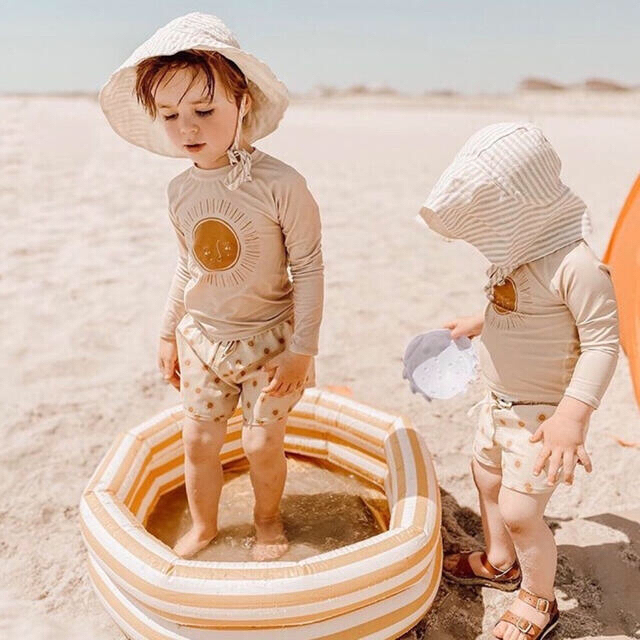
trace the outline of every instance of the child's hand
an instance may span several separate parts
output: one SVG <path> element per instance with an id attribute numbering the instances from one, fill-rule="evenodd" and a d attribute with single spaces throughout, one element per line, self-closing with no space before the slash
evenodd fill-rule
<path id="1" fill-rule="evenodd" d="M 473 338 L 481 334 L 484 323 L 484 315 L 477 315 L 458 318 L 445 324 L 444 328 L 449 329 L 451 332 L 452 339 L 463 337 Z"/>
<path id="2" fill-rule="evenodd" d="M 180 389 L 179 367 L 176 342 L 165 338 L 160 338 L 158 352 L 158 359 L 157 363 L 165 381 L 173 385 L 176 389 Z"/>
<path id="3" fill-rule="evenodd" d="M 303 355 L 286 350 L 274 357 L 265 365 L 265 369 L 273 378 L 269 385 L 264 389 L 263 393 L 277 397 L 281 397 L 301 388 L 303 384 L 313 356 Z"/>
<path id="4" fill-rule="evenodd" d="M 543 448 L 536 461 L 533 471 L 535 475 L 539 475 L 548 458 L 549 464 L 547 477 L 549 486 L 554 486 L 558 471 L 562 465 L 562 480 L 567 484 L 572 484 L 576 462 L 581 463 L 588 473 L 592 472 L 592 464 L 584 446 L 585 436 L 590 416 L 593 408 L 571 397 L 565 396 L 552 416 L 543 422 L 537 430 L 530 438 L 530 442 L 543 441 Z"/>

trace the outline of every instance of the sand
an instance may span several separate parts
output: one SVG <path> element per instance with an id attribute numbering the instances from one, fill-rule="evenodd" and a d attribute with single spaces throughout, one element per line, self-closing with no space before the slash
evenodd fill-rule
<path id="1" fill-rule="evenodd" d="M 188 163 L 154 156 L 121 141 L 106 124 L 95 101 L 89 98 L 5 97 L 0 99 L 0 220 L 3 245 L 0 284 L 2 425 L 0 453 L 0 633 L 3 637 L 116 639 L 123 637 L 93 595 L 86 570 L 84 550 L 78 527 L 78 503 L 84 484 L 117 433 L 178 402 L 175 390 L 164 385 L 155 367 L 155 351 L 161 312 L 175 262 L 175 241 L 166 213 L 165 186 Z M 260 145 L 306 174 L 323 213 L 327 292 L 326 311 L 317 366 L 318 384 L 351 387 L 355 399 L 411 417 L 432 451 L 444 497 L 444 532 L 447 549 L 480 546 L 478 507 L 468 468 L 472 424 L 465 411 L 482 396 L 479 383 L 455 400 L 428 403 L 411 393 L 401 375 L 401 356 L 408 339 L 455 316 L 478 311 L 483 306 L 483 259 L 467 246 L 441 241 L 413 219 L 433 182 L 468 135 L 480 126 L 505 119 L 532 118 L 542 125 L 564 161 L 564 178 L 589 203 L 594 219 L 593 249 L 602 253 L 620 207 L 639 169 L 640 109 L 630 96 L 589 99 L 554 95 L 552 104 L 539 97 L 303 101 L 293 104 L 279 130 Z M 580 475 L 572 488 L 560 487 L 547 510 L 559 545 L 558 595 L 565 611 L 558 638 L 632 638 L 640 635 L 640 485 L 636 480 L 640 449 L 620 446 L 612 436 L 639 442 L 640 424 L 625 359 L 621 358 L 614 380 L 592 423 L 588 445 L 596 469 L 591 476 Z M 432 613 L 407 637 L 466 640 L 483 636 L 510 598 L 496 592 L 454 588 L 444 584 Z"/>

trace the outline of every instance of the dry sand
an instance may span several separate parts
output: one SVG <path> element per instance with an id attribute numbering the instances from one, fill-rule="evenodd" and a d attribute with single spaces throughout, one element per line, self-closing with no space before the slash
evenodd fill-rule
<path id="1" fill-rule="evenodd" d="M 95 101 L 87 98 L 0 98 L 0 220 L 3 245 L 0 283 L 2 423 L 0 470 L 0 633 L 1 637 L 117 639 L 122 636 L 91 592 L 78 525 L 78 503 L 84 484 L 117 433 L 178 402 L 177 393 L 162 383 L 155 366 L 157 330 L 177 251 L 165 208 L 165 185 L 187 162 L 155 157 L 120 140 L 106 124 Z M 259 146 L 297 167 L 305 175 L 322 208 L 327 287 L 326 312 L 318 361 L 318 384 L 350 386 L 356 399 L 411 416 L 433 454 L 444 496 L 444 532 L 448 549 L 481 545 L 476 499 L 468 469 L 472 421 L 465 412 L 482 394 L 479 384 L 454 401 L 429 403 L 411 394 L 401 375 L 401 355 L 409 338 L 454 316 L 481 309 L 484 262 L 470 247 L 442 241 L 413 220 L 431 185 L 468 135 L 480 126 L 505 119 L 531 118 L 542 125 L 564 161 L 564 178 L 591 205 L 595 226 L 592 244 L 600 254 L 639 166 L 640 107 L 626 95 L 577 104 L 574 96 L 554 97 L 549 109 L 540 98 L 356 101 L 307 101 L 292 105 L 279 131 Z M 625 358 L 621 358 L 613 383 L 593 420 L 588 442 L 596 471 L 557 491 L 548 511 L 560 550 L 558 591 L 565 614 L 556 638 L 640 638 L 640 485 L 637 480 L 640 449 L 621 447 L 611 436 L 640 441 L 640 416 L 634 404 Z M 408 637 L 471 639 L 486 633 L 509 598 L 495 592 L 453 588 L 444 584 L 432 613 Z"/>

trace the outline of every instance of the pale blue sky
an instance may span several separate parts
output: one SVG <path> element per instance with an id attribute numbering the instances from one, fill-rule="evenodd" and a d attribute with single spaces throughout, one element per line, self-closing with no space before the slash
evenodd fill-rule
<path id="1" fill-rule="evenodd" d="M 168 0 L 0 0 L 0 93 L 97 90 L 130 52 L 156 29 L 177 16 L 194 10 L 217 14 L 230 26 L 244 47 L 267 62 L 292 91 L 305 91 L 318 84 L 344 87 L 359 83 L 389 86 L 416 93 L 434 89 L 451 89 L 467 92 L 512 90 L 522 77 L 535 74 L 564 82 L 578 82 L 588 77 L 604 77 L 640 86 L 640 0 L 401 0 L 386 2 L 371 0 L 234 0 L 227 2 Z"/>

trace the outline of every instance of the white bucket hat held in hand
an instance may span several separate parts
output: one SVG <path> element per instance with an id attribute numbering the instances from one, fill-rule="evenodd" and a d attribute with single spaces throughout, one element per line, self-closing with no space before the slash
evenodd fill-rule
<path id="1" fill-rule="evenodd" d="M 152 118 L 138 101 L 135 94 L 136 66 L 146 58 L 161 56 L 170 56 L 184 50 L 193 49 L 217 52 L 236 64 L 246 77 L 251 98 L 251 108 L 242 119 L 246 108 L 246 100 L 242 100 L 233 143 L 227 152 L 232 168 L 225 182 L 228 188 L 235 189 L 243 182 L 251 179 L 250 170 L 251 156 L 239 147 L 242 132 L 247 142 L 251 143 L 268 135 L 276 129 L 288 105 L 288 93 L 286 88 L 265 63 L 243 50 L 227 26 L 216 16 L 199 13 L 190 13 L 173 20 L 159 30 L 133 52 L 130 56 L 111 76 L 100 92 L 99 99 L 103 111 L 112 128 L 128 142 L 159 154 L 174 157 L 190 157 L 171 143 L 160 121 Z"/>
<path id="2" fill-rule="evenodd" d="M 490 279 L 485 291 L 490 294 L 493 287 L 504 282 L 507 276 L 519 266 L 543 257 L 582 238 L 592 230 L 586 204 L 560 180 L 561 160 L 537 125 L 526 123 L 501 123 L 488 126 L 471 136 L 439 179 L 426 200 L 420 213 L 432 230 L 448 238 L 462 239 L 476 247 L 492 263 L 487 273 Z"/>

